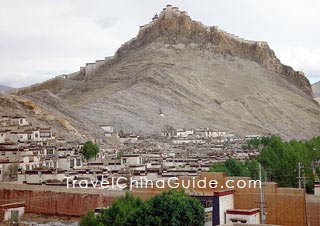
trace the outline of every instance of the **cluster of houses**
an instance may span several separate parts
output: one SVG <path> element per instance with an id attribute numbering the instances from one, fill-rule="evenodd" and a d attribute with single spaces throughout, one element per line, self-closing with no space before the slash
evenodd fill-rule
<path id="1" fill-rule="evenodd" d="M 224 132 L 218 132 L 205 128 L 187 130 L 183 129 L 173 129 L 163 132 L 161 136 L 157 135 L 146 137 L 129 134 L 119 133 L 110 125 L 100 125 L 105 133 L 106 140 L 115 139 L 118 145 L 115 147 L 111 145 L 101 148 L 97 156 L 85 162 L 80 151 L 83 144 L 69 142 L 64 139 L 55 137 L 51 128 L 34 127 L 24 116 L 2 116 L 0 131 L 0 181 L 9 181 L 13 183 L 26 184 L 66 185 L 66 177 L 72 178 L 67 181 L 71 184 L 73 180 L 111 180 L 111 178 L 142 178 L 153 180 L 184 175 L 197 175 L 203 171 L 207 171 L 212 164 L 230 158 L 244 160 L 254 158 L 260 153 L 256 150 L 244 150 L 241 146 L 247 142 L 247 138 L 237 138 L 232 134 Z"/>
<path id="2" fill-rule="evenodd" d="M 171 139 L 173 144 L 203 144 L 208 143 L 208 140 L 218 140 L 222 142 L 240 142 L 244 139 L 242 138 L 238 138 L 232 133 L 228 133 L 224 131 L 218 131 L 207 128 L 189 129 L 178 129 L 168 128 L 168 129 L 162 132 L 160 136 Z M 261 137 L 259 136 L 261 135 L 247 135 L 245 140 L 248 140 Z"/>
<path id="3" fill-rule="evenodd" d="M 82 156 L 79 152 L 82 144 L 68 142 L 64 139 L 55 137 L 51 128 L 33 127 L 32 123 L 29 123 L 26 117 L 20 116 L 2 116 L 0 120 L 1 124 L 0 129 L 0 181 L 11 181 L 15 183 L 43 183 L 47 180 L 58 179 L 64 179 L 57 176 L 57 172 L 61 171 L 61 172 L 83 166 Z M 48 174 L 50 172 L 51 176 L 46 177 L 41 175 L 42 171 Z M 36 174 L 38 178 L 34 179 Z"/>
<path id="4" fill-rule="evenodd" d="M 12 184 L 24 184 L 36 186 L 80 187 L 84 186 L 122 191 L 130 189 L 133 193 L 151 196 L 161 191 L 149 187 L 146 181 L 167 181 L 171 178 L 195 178 L 199 180 L 205 176 L 213 177 L 223 181 L 227 178 L 223 173 L 211 173 L 207 172 L 212 164 L 225 161 L 230 158 L 241 160 L 255 159 L 259 154 L 259 150 L 252 150 L 244 148 L 251 139 L 259 138 L 259 135 L 249 135 L 241 137 L 225 132 L 215 131 L 208 128 L 190 129 L 168 129 L 160 134 L 147 136 L 118 132 L 110 125 L 100 125 L 105 133 L 107 145 L 101 146 L 99 152 L 96 157 L 85 161 L 81 153 L 82 143 L 71 142 L 61 138 L 57 138 L 51 128 L 34 127 L 24 116 L 2 116 L 0 130 L 0 182 L 8 182 Z M 206 221 L 218 226 L 222 223 L 245 223 L 258 224 L 260 220 L 260 210 L 246 204 L 244 209 L 235 201 L 239 199 L 239 195 L 248 191 L 236 190 L 231 191 L 217 190 L 212 197 L 212 190 L 188 190 L 189 194 L 199 199 L 205 207 Z M 14 203 L 0 206 L 0 211 L 4 212 L 4 216 L 13 209 L 22 215 L 24 203 Z M 103 181 L 108 181 L 110 185 L 117 181 L 117 186 L 103 187 Z M 259 194 L 256 190 L 252 193 L 252 199 L 256 199 Z M 217 215 L 211 215 L 215 211 L 221 212 Z M 320 194 L 319 189 L 315 189 L 315 193 Z M 295 196 L 303 197 L 304 193 L 299 194 Z M 132 189 L 132 180 L 136 181 Z M 269 186 L 276 186 L 271 181 Z M 273 192 L 275 188 L 268 189 Z M 318 182 L 316 188 L 320 187 Z M 111 140 L 115 140 L 114 144 Z"/>
<path id="5" fill-rule="evenodd" d="M 31 142 L 37 142 L 46 141 L 54 138 L 52 133 L 51 128 L 42 128 L 38 127 L 34 128 L 32 126 L 25 117 L 21 116 L 2 116 L 0 120 L 1 125 L 0 130 L 0 143 L 13 143 L 30 141 Z"/>

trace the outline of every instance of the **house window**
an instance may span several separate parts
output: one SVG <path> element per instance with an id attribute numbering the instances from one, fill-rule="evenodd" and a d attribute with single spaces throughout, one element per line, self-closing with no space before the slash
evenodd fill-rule
<path id="1" fill-rule="evenodd" d="M 123 158 L 123 164 L 126 164 L 127 163 L 127 159 L 125 158 Z"/>
<path id="2" fill-rule="evenodd" d="M 81 159 L 77 159 L 76 161 L 76 165 L 79 166 L 81 166 Z"/>

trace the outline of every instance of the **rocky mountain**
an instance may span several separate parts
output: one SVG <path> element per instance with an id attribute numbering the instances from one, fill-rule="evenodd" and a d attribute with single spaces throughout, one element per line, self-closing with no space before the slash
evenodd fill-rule
<path id="1" fill-rule="evenodd" d="M 318 82 L 317 82 L 313 84 L 312 85 L 313 95 L 315 98 L 320 97 L 320 81 Z"/>
<path id="2" fill-rule="evenodd" d="M 1 85 L 0 86 L 0 93 L 4 93 L 9 91 L 14 89 L 12 88 L 7 86 Z"/>
<path id="3" fill-rule="evenodd" d="M 320 81 L 318 82 L 317 82 L 313 84 L 312 85 L 313 95 L 316 101 L 318 101 L 320 104 Z"/>
<path id="4" fill-rule="evenodd" d="M 68 75 L 59 76 L 46 82 L 18 90 L 16 95 L 29 100 L 38 105 L 43 106 L 49 112 L 66 117 L 87 118 L 92 124 L 81 124 L 90 132 L 95 125 L 108 123 L 114 125 L 116 129 L 148 133 L 160 131 L 167 125 L 177 128 L 208 127 L 219 130 L 225 130 L 239 135 L 252 134 L 279 134 L 287 138 L 307 138 L 320 134 L 320 106 L 313 100 L 311 85 L 302 72 L 294 71 L 291 67 L 283 65 L 266 42 L 247 41 L 223 31 L 217 27 L 210 27 L 193 20 L 183 11 L 169 5 L 159 14 L 155 16 L 151 23 L 141 26 L 137 36 L 121 46 L 113 56 L 82 67 L 79 72 Z M 70 124 L 78 129 L 75 119 Z"/>

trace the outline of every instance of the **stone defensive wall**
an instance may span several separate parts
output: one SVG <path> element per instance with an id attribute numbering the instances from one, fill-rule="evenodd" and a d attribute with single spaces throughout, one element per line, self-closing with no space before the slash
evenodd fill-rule
<path id="1" fill-rule="evenodd" d="M 111 60 L 114 57 L 105 57 L 105 59 L 103 60 L 97 60 L 93 63 L 86 63 L 86 66 L 82 67 L 80 67 L 80 72 L 85 73 L 86 76 L 89 76 L 95 71 L 103 65 Z"/>

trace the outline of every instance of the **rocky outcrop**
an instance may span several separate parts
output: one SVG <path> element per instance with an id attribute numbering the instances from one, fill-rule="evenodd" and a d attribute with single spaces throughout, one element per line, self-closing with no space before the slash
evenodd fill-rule
<path id="1" fill-rule="evenodd" d="M 262 65 L 273 72 L 281 75 L 293 84 L 302 90 L 311 97 L 312 95 L 312 90 L 309 80 L 304 76 L 303 72 L 295 71 L 290 67 L 282 64 L 273 51 L 266 42 L 245 40 L 221 30 L 217 27 L 208 27 L 199 22 L 193 20 L 183 11 L 179 11 L 177 7 L 173 7 L 169 5 L 166 6 L 159 16 L 155 16 L 152 22 L 141 27 L 137 36 L 121 46 L 116 53 L 116 57 L 121 57 L 127 52 L 133 49 L 148 45 L 152 42 L 158 41 L 169 44 L 175 44 L 179 43 L 186 44 L 197 44 L 200 49 L 204 49 L 222 54 L 226 54 L 254 61 Z"/>

